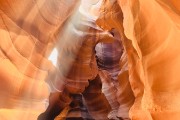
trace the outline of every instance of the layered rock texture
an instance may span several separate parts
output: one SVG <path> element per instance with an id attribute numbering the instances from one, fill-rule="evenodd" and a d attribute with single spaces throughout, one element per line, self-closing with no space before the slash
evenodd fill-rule
<path id="1" fill-rule="evenodd" d="M 0 81 L 1 79 L 0 88 L 0 119 L 3 120 L 22 120 L 20 119 L 36 120 L 38 115 L 45 110 L 45 102 L 49 95 L 50 91 L 48 85 L 45 81 L 48 77 L 52 77 L 55 70 L 55 66 L 47 59 L 49 55 L 51 50 L 54 46 L 55 39 L 53 38 L 55 32 L 68 17 L 72 12 L 77 2 L 72 0 L 71 2 L 65 0 L 60 2 L 60 1 L 31 0 L 19 0 L 15 1 L 11 0 L 1 0 L 0 3 L 0 68 Z"/>
<path id="2" fill-rule="evenodd" d="M 180 35 L 180 3 L 176 0 L 15 0 L 0 0 L 0 98 L 0 120 L 66 120 L 84 120 L 106 120 L 110 119 L 117 120 L 180 120 L 180 95 L 179 80 L 180 58 L 178 54 L 180 51 L 180 43 L 179 39 Z M 55 47 L 57 50 L 57 62 L 54 66 L 48 58 Z"/>
<path id="3" fill-rule="evenodd" d="M 179 113 L 179 77 L 178 73 L 179 65 L 179 57 L 177 54 L 179 50 L 179 5 L 180 5 L 178 1 L 168 0 L 164 1 L 158 0 L 149 0 L 151 1 L 143 0 L 121 0 L 113 2 L 109 0 L 105 1 L 101 16 L 96 22 L 105 29 L 116 28 L 124 37 L 123 41 L 128 58 L 129 78 L 130 83 L 135 96 L 135 101 L 130 111 L 130 118 L 134 120 L 142 120 L 146 119 L 151 120 L 157 120 L 170 119 L 177 120 L 180 118 Z"/>

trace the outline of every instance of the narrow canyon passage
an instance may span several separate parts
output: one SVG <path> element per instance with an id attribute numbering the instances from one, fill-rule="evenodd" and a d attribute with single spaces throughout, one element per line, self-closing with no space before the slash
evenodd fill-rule
<path id="1" fill-rule="evenodd" d="M 179 55 L 180 49 L 180 2 L 177 0 L 15 0 L 0 0 L 0 100 L 0 120 L 100 120 L 180 120 L 180 78 L 179 74 L 180 66 L 180 59 Z"/>

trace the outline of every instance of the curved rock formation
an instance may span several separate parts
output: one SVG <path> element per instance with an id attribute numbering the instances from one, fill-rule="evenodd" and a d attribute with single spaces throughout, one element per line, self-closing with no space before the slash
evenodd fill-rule
<path id="1" fill-rule="evenodd" d="M 34 120 L 38 118 L 40 120 L 47 120 L 62 119 L 57 114 L 64 115 L 64 118 L 73 115 L 72 110 L 76 110 L 79 104 L 80 111 L 84 109 L 87 114 L 78 118 L 99 119 L 108 119 L 157 120 L 171 119 L 176 120 L 180 120 L 180 107 L 179 100 L 180 96 L 179 87 L 179 77 L 178 73 L 180 68 L 178 52 L 180 51 L 179 42 L 179 38 L 180 32 L 179 28 L 180 18 L 180 2 L 176 0 L 83 0 L 79 1 L 73 0 L 1 0 L 0 3 L 0 78 L 1 82 L 0 87 L 0 119 L 3 120 Z M 105 43 L 111 45 L 114 40 L 121 40 L 124 48 L 123 53 L 118 52 L 112 57 L 113 46 L 111 50 L 107 49 L 103 54 L 100 52 L 102 48 L 97 45 L 102 44 L 106 47 Z M 55 67 L 48 59 L 53 48 L 57 48 L 58 52 L 58 61 Z M 73 117 L 79 117 L 76 111 Z M 45 101 L 49 97 L 49 101 Z M 41 112 L 42 114 L 38 117 Z"/>
<path id="2" fill-rule="evenodd" d="M 93 9 L 98 9 L 98 6 L 93 8 L 91 6 L 94 2 L 86 4 L 83 0 L 75 13 L 71 16 L 57 32 L 54 37 L 58 39 L 57 43 L 58 55 L 58 61 L 57 65 L 58 69 L 58 73 L 56 79 L 51 80 L 50 83 L 54 89 L 59 92 L 59 98 L 53 96 L 57 93 L 52 93 L 51 98 L 50 104 L 45 112 L 40 115 L 38 119 L 43 120 L 47 119 L 48 120 L 55 118 L 58 114 L 60 112 L 67 106 L 72 102 L 72 94 L 82 94 L 83 92 L 83 97 L 90 114 L 96 119 L 104 119 L 104 120 L 108 119 L 107 115 L 109 111 L 109 106 L 107 101 L 101 91 L 101 84 L 100 79 L 98 75 L 98 69 L 97 67 L 94 48 L 98 42 L 109 42 L 113 41 L 112 35 L 108 32 L 103 30 L 95 24 L 96 14 L 88 12 Z M 93 106 L 94 104 L 98 104 L 97 106 Z M 86 8 L 85 5 L 89 5 Z"/>
<path id="3" fill-rule="evenodd" d="M 45 80 L 54 72 L 55 68 L 48 59 L 50 52 L 54 45 L 53 40 L 54 42 L 53 35 L 66 18 L 71 14 L 72 8 L 76 5 L 74 1 L 69 2 L 65 0 L 60 2 L 57 0 L 50 1 L 40 0 L 35 1 L 27 0 L 19 0 L 15 1 L 11 0 L 1 0 L 0 3 L 0 68 L 0 78 L 1 82 L 0 87 L 0 119 L 3 120 L 7 119 L 18 120 L 22 119 L 27 120 L 37 119 L 38 115 L 45 110 L 45 102 L 44 100 L 48 98 L 49 94 L 49 88 Z M 60 12 L 63 6 L 64 11 Z M 58 10 L 59 12 L 56 12 Z"/>
<path id="4" fill-rule="evenodd" d="M 104 27 L 104 29 L 116 28 L 123 35 L 124 31 L 124 38 L 123 42 L 125 46 L 127 53 L 128 57 L 129 75 L 130 81 L 134 94 L 136 98 L 133 107 L 131 108 L 130 115 L 132 120 L 142 120 L 146 119 L 151 120 L 157 120 L 170 119 L 177 120 L 180 118 L 179 113 L 179 86 L 178 88 L 179 83 L 178 79 L 179 79 L 178 71 L 179 67 L 179 62 L 178 64 L 179 56 L 175 53 L 178 53 L 179 49 L 178 45 L 179 29 L 179 1 L 167 0 L 166 1 L 156 0 L 147 1 L 141 0 L 119 0 L 119 6 L 116 1 L 112 2 L 113 1 L 106 0 L 102 9 L 102 15 L 97 22 L 100 26 Z M 122 10 L 122 13 L 117 13 Z"/>

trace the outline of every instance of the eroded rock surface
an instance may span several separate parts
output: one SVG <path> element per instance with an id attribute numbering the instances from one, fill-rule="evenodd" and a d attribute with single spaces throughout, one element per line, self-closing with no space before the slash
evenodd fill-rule
<path id="1" fill-rule="evenodd" d="M 115 28 L 121 33 L 125 36 L 123 41 L 126 49 L 128 58 L 129 76 L 130 82 L 136 99 L 134 104 L 130 112 L 131 119 L 136 120 L 142 120 L 146 119 L 151 120 L 157 120 L 170 119 L 177 120 L 180 118 L 179 113 L 179 81 L 178 68 L 179 70 L 179 57 L 177 54 L 179 50 L 179 22 L 179 1 L 168 0 L 164 1 L 158 0 L 153 0 L 149 1 L 143 0 L 119 0 L 117 4 L 115 0 L 114 3 L 107 0 L 104 4 L 102 11 L 102 17 L 97 21 L 97 25 L 98 24 L 106 29 Z M 117 15 L 122 9 L 122 14 Z"/>
<path id="2" fill-rule="evenodd" d="M 1 82 L 0 87 L 0 119 L 3 120 L 7 119 L 16 120 L 25 119 L 35 120 L 39 114 L 45 110 L 45 105 L 44 100 L 48 98 L 49 94 L 49 89 L 48 84 L 44 82 L 51 74 L 55 69 L 51 62 L 47 59 L 54 44 L 55 39 L 53 39 L 53 35 L 66 18 L 70 15 L 76 3 L 74 0 L 70 2 L 65 0 L 60 2 L 57 0 L 51 1 L 39 0 L 35 1 L 27 0 L 19 0 L 15 1 L 9 0 L 1 0 L 0 3 L 0 78 Z M 63 12 L 61 11 L 63 5 Z"/>
<path id="3" fill-rule="evenodd" d="M 25 0 L 0 0 L 0 78 L 1 82 L 0 87 L 0 119 L 7 120 L 36 120 L 39 114 L 45 111 L 45 116 L 40 116 L 39 119 L 44 119 L 53 120 L 62 111 L 68 111 L 68 107 L 73 100 L 73 94 L 80 94 L 89 113 L 93 119 L 102 119 L 104 120 L 109 118 L 120 119 L 145 120 L 180 120 L 180 104 L 179 79 L 180 59 L 179 55 L 180 49 L 179 45 L 180 25 L 180 2 L 176 0 L 80 0 Z M 113 71 L 106 63 L 104 65 L 106 69 L 102 70 L 102 66 L 98 65 L 96 61 L 96 57 L 95 46 L 99 43 L 106 43 L 111 44 L 116 39 L 122 41 L 123 47 L 123 53 L 119 53 L 119 61 L 115 60 L 117 69 Z M 58 61 L 55 67 L 48 59 L 53 48 L 57 47 L 58 55 Z M 45 107 L 46 100 L 49 96 L 49 104 L 47 110 Z M 77 117 L 78 113 L 73 115 Z M 111 29 L 115 29 L 114 33 Z M 114 83 L 112 79 L 116 80 Z"/>

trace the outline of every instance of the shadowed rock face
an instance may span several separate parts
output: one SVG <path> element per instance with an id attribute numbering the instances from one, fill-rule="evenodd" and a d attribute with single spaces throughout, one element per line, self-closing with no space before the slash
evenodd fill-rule
<path id="1" fill-rule="evenodd" d="M 21 119 L 20 117 L 24 117 L 23 119 L 37 119 L 37 115 L 41 112 L 45 110 L 44 99 L 47 99 L 50 91 L 48 85 L 45 81 L 47 81 L 52 89 L 52 91 L 59 90 L 64 84 L 60 84 L 52 82 L 58 80 L 59 81 L 63 81 L 62 77 L 59 75 L 63 74 L 68 78 L 64 81 L 69 83 L 67 86 L 68 91 L 75 93 L 77 90 L 73 88 L 83 88 L 81 92 L 85 89 L 83 87 L 84 85 L 82 79 L 86 78 L 85 79 L 85 83 L 88 83 L 89 75 L 93 80 L 96 76 L 96 74 L 91 76 L 89 71 L 95 72 L 87 65 L 80 67 L 77 65 L 82 61 L 86 62 L 86 60 L 94 66 L 95 65 L 92 61 L 96 60 L 92 56 L 93 60 L 89 60 L 93 51 L 91 47 L 95 46 L 96 41 L 94 40 L 92 41 L 87 39 L 83 44 L 86 46 L 90 45 L 91 50 L 85 51 L 88 49 L 81 48 L 81 42 L 84 42 L 80 38 L 84 36 L 91 38 L 96 37 L 96 32 L 94 32 L 97 28 L 98 34 L 98 40 L 100 40 L 108 37 L 110 33 L 104 32 L 91 22 L 86 22 L 89 19 L 85 19 L 85 24 L 82 20 L 75 22 L 76 18 L 71 17 L 67 20 L 67 19 L 74 11 L 75 13 L 74 17 L 80 17 L 81 20 L 81 15 L 77 16 L 75 10 L 73 9 L 76 5 L 78 1 L 67 1 L 69 0 L 61 1 L 39 1 L 19 1 L 15 2 L 9 1 L 0 1 L 0 12 L 1 17 L 0 22 L 1 27 L 0 31 L 1 37 L 0 41 L 1 53 L 0 51 L 1 59 L 1 72 L 0 76 L 2 83 L 0 88 L 2 93 L 1 94 L 1 119 Z M 59 51 L 62 50 L 64 51 L 59 53 L 60 58 L 58 60 L 65 65 L 70 66 L 71 64 L 64 61 L 68 60 L 66 50 L 67 48 L 71 54 L 74 52 L 75 56 L 79 50 L 79 47 L 83 52 L 82 57 L 80 53 L 78 54 L 80 61 L 74 62 L 74 70 L 73 67 L 66 73 L 62 65 L 56 69 L 47 58 L 55 44 L 57 45 Z M 86 74 L 79 77 L 73 72 L 78 69 Z M 66 33 L 70 31 L 70 38 L 65 38 L 65 36 L 58 36 Z M 80 77 L 82 87 L 80 86 L 78 82 L 73 82 L 78 80 Z M 78 41 L 73 44 L 69 44 L 72 39 Z M 72 23 L 68 24 L 67 21 L 74 20 Z M 64 27 L 69 27 L 74 29 L 72 30 L 67 29 Z M 79 35 L 78 31 L 86 32 Z M 91 28 L 89 30 L 89 23 L 92 24 Z M 65 44 L 61 41 L 59 41 L 65 39 Z M 84 28 L 80 26 L 81 24 L 84 24 Z M 100 92 L 100 87 L 98 87 L 98 92 Z M 63 59 L 64 55 L 67 59 Z M 87 91 L 86 96 L 89 97 Z M 87 104 L 91 104 L 91 102 L 87 102 Z M 100 93 L 95 96 L 100 95 L 102 93 Z M 89 31 L 83 31 L 84 29 Z M 88 42 L 93 43 L 89 44 Z M 72 82 L 68 82 L 72 80 Z M 91 93 L 91 89 L 89 92 Z"/>
<path id="2" fill-rule="evenodd" d="M 0 81 L 0 119 L 3 120 L 36 120 L 39 114 L 43 112 L 38 120 L 52 120 L 64 109 L 70 105 L 74 110 L 72 103 L 77 101 L 74 97 L 79 94 L 80 107 L 82 111 L 85 105 L 87 114 L 83 114 L 80 118 L 102 119 L 104 120 L 109 118 L 116 119 L 127 119 L 138 120 L 162 120 L 166 119 L 171 120 L 180 120 L 180 107 L 179 100 L 180 96 L 179 89 L 179 73 L 180 66 L 178 53 L 180 52 L 179 41 L 180 30 L 179 29 L 180 2 L 176 0 L 88 0 L 83 0 L 78 2 L 74 0 L 0 0 Z M 95 50 L 95 46 L 98 47 L 98 43 L 104 45 L 105 49 L 107 44 L 112 45 L 113 40 L 122 41 L 123 48 L 122 52 L 115 52 L 116 56 L 112 56 L 112 60 L 107 60 L 111 58 L 109 53 L 116 51 L 112 46 L 112 50 L 106 49 L 101 53 L 101 47 Z M 58 61 L 55 67 L 48 59 L 53 48 L 57 47 L 58 55 Z M 49 95 L 49 107 L 46 103 Z M 74 117 L 78 117 L 78 112 L 75 112 Z M 68 116 L 73 116 L 70 110 Z M 97 65 L 95 54 L 99 62 Z M 116 70 L 113 70 L 115 65 Z M 110 106 L 112 111 L 110 113 Z"/>
<path id="3" fill-rule="evenodd" d="M 180 118 L 179 113 L 180 112 L 179 107 L 179 76 L 177 71 L 180 68 L 179 63 L 179 57 L 177 54 L 179 50 L 180 50 L 178 46 L 179 42 L 178 38 L 180 34 L 179 25 L 179 1 L 167 0 L 163 1 L 159 0 L 143 1 L 145 0 L 120 0 L 116 3 L 110 5 L 110 1 L 106 0 L 103 7 L 101 17 L 97 20 L 97 24 L 105 28 L 105 29 L 116 28 L 120 33 L 123 32 L 125 37 L 123 41 L 124 45 L 127 52 L 128 59 L 129 75 L 130 81 L 135 97 L 135 102 L 130 112 L 131 119 L 136 120 L 142 120 L 146 119 L 151 120 L 157 120 L 170 119 L 177 120 Z M 120 19 L 115 12 L 122 10 L 123 15 Z M 114 14 L 110 14 L 114 11 Z M 123 21 L 120 20 L 123 18 Z"/>

